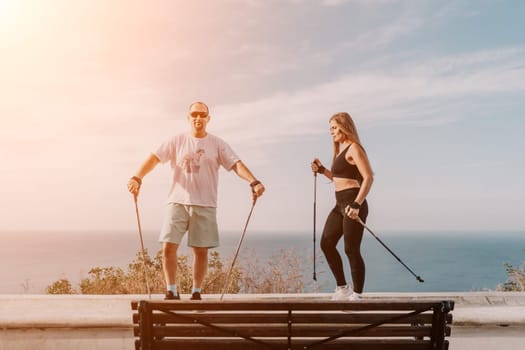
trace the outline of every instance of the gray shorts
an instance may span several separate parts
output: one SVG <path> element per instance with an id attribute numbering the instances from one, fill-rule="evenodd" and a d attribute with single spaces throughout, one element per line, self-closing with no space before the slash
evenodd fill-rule
<path id="1" fill-rule="evenodd" d="M 211 248 L 219 246 L 219 240 L 218 227 L 216 217 L 216 208 L 190 205 L 185 205 L 177 203 L 168 203 L 164 221 L 160 234 L 159 241 L 180 244 L 186 232 L 188 232 L 188 246 L 193 247 L 204 247 Z"/>

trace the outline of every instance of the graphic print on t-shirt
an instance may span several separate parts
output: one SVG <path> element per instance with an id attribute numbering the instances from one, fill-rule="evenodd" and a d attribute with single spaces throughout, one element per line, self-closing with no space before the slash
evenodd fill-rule
<path id="1" fill-rule="evenodd" d="M 192 173 L 196 174 L 199 173 L 201 159 L 202 159 L 205 153 L 205 149 L 198 149 L 196 152 L 187 154 L 183 157 L 181 166 L 183 170 L 187 173 Z"/>

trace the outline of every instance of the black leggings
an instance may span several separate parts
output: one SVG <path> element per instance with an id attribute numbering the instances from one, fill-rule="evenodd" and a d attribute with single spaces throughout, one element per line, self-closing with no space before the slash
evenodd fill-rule
<path id="1" fill-rule="evenodd" d="M 359 191 L 358 187 L 335 192 L 336 200 L 336 205 L 329 214 L 326 221 L 321 239 L 320 245 L 329 266 L 336 280 L 338 286 L 347 285 L 344 273 L 342 260 L 340 255 L 336 248 L 338 242 L 344 234 L 344 250 L 349 260 L 351 270 L 353 285 L 353 290 L 358 293 L 362 292 L 364 287 L 365 273 L 365 265 L 360 251 L 360 247 L 363 235 L 364 228 L 359 222 L 348 217 L 344 212 L 345 207 L 354 201 Z M 368 214 L 368 207 L 366 199 L 361 206 L 359 216 L 364 223 Z"/>

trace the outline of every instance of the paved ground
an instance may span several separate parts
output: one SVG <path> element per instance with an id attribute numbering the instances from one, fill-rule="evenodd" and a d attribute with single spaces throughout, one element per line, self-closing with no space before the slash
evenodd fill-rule
<path id="1" fill-rule="evenodd" d="M 489 326 L 463 327 L 457 326 L 453 326 L 452 331 L 452 336 L 449 338 L 451 350 L 460 349 L 471 350 L 519 350 L 525 348 L 525 325 L 520 326 L 511 326 L 507 327 Z"/>

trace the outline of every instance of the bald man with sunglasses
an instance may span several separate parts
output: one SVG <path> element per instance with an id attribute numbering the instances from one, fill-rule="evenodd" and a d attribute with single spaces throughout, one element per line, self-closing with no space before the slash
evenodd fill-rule
<path id="1" fill-rule="evenodd" d="M 238 176 L 249 183 L 254 197 L 260 197 L 265 190 L 264 186 L 252 173 L 224 140 L 207 132 L 206 127 L 210 120 L 209 109 L 205 103 L 199 101 L 190 104 L 188 118 L 190 125 L 190 132 L 179 134 L 160 145 L 158 149 L 151 154 L 128 183 L 128 190 L 133 194 L 138 196 L 143 177 L 150 172 L 160 163 L 170 162 L 172 173 L 172 180 L 169 192 L 165 217 L 159 239 L 162 245 L 163 269 L 167 288 L 165 300 L 179 300 L 180 296 L 176 286 L 177 260 L 177 251 L 184 235 L 188 232 L 188 246 L 192 247 L 194 253 L 192 300 L 201 300 L 201 284 L 206 274 L 208 265 L 208 249 L 219 246 L 219 237 L 216 216 L 218 180 L 218 171 L 221 166 L 229 171 L 233 170 Z"/>

